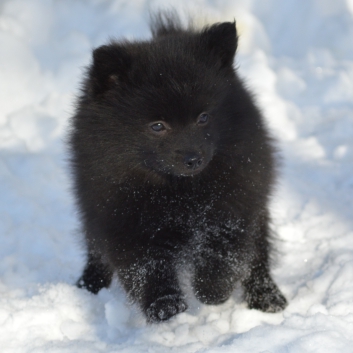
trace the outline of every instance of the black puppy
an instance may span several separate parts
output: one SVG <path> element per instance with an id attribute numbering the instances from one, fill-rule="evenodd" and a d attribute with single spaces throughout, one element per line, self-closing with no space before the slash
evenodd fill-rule
<path id="1" fill-rule="evenodd" d="M 102 287 L 108 287 L 115 272 L 130 298 L 139 304 L 150 323 L 166 320 L 188 308 L 178 280 L 179 269 L 186 268 L 191 271 L 193 293 L 203 304 L 222 304 L 230 297 L 237 281 L 241 281 L 249 307 L 275 313 L 286 306 L 286 301 L 269 274 L 270 231 L 269 226 L 268 201 L 274 179 L 274 150 L 260 113 L 248 91 L 244 87 L 232 64 L 238 43 L 235 23 L 229 22 L 213 24 L 198 31 L 193 28 L 183 28 L 176 16 L 161 14 L 156 16 L 152 24 L 153 39 L 146 41 L 114 41 L 95 50 L 72 123 L 70 142 L 75 190 L 88 250 L 88 262 L 78 285 L 96 294 Z"/>

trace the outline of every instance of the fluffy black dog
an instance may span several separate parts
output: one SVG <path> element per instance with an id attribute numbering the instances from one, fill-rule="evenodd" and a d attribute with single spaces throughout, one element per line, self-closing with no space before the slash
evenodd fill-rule
<path id="1" fill-rule="evenodd" d="M 175 16 L 160 14 L 155 16 L 152 26 L 153 38 L 149 41 L 114 41 L 95 50 L 72 123 L 70 142 L 75 189 L 88 250 L 88 261 L 78 285 L 94 293 L 109 285 L 115 272 L 129 296 L 136 301 L 150 322 L 166 320 L 188 308 L 177 277 L 182 267 L 191 271 L 191 281 L 194 294 L 203 304 L 221 304 L 229 298 L 237 282 L 241 281 L 249 307 L 275 313 L 286 306 L 286 301 L 269 274 L 269 261 L 270 241 L 268 202 L 274 179 L 274 150 L 260 113 L 232 65 L 237 46 L 235 22 L 218 23 L 199 30 L 183 27 Z"/>

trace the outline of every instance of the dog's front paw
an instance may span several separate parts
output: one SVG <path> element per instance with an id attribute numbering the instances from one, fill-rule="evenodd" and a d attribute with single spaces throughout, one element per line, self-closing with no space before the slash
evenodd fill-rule
<path id="1" fill-rule="evenodd" d="M 163 296 L 154 301 L 147 309 L 146 312 L 147 321 L 150 323 L 156 323 L 167 320 L 179 313 L 183 312 L 187 309 L 187 305 L 184 300 L 180 295 L 175 294 L 173 295 L 169 295 Z"/>
<path id="2" fill-rule="evenodd" d="M 255 290 L 251 291 L 246 294 L 246 300 L 250 309 L 255 309 L 260 310 L 264 312 L 274 313 L 282 311 L 287 305 L 287 301 L 286 299 L 277 287 L 260 287 Z"/>

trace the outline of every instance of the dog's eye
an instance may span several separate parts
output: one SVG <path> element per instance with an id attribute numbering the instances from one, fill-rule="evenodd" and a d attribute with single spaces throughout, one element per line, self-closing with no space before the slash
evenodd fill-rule
<path id="1" fill-rule="evenodd" d="M 207 123 L 209 119 L 209 117 L 207 113 L 202 113 L 198 116 L 197 123 L 199 125 L 203 125 Z"/>
<path id="2" fill-rule="evenodd" d="M 158 123 L 155 123 L 151 125 L 150 124 L 151 129 L 155 132 L 161 132 L 167 129 L 166 128 L 161 122 L 156 122 Z"/>

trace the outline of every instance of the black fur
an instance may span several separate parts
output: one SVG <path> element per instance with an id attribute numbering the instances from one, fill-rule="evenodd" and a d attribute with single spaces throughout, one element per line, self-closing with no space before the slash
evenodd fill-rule
<path id="1" fill-rule="evenodd" d="M 269 226 L 268 201 L 274 180 L 275 169 L 273 145 L 264 125 L 260 112 L 232 66 L 237 46 L 236 26 L 234 22 L 218 23 L 198 31 L 191 27 L 184 30 L 176 16 L 156 15 L 152 24 L 153 38 L 149 41 L 114 41 L 95 50 L 75 115 L 72 119 L 70 142 L 75 189 L 88 250 L 88 263 L 77 285 L 96 293 L 102 288 L 110 285 L 113 273 L 117 274 L 129 297 L 136 301 L 150 322 L 164 321 L 188 308 L 178 280 L 180 268 L 190 269 L 194 295 L 205 304 L 224 303 L 230 296 L 238 280 L 242 282 L 249 307 L 275 313 L 285 307 L 286 301 L 269 274 L 270 231 Z"/>

